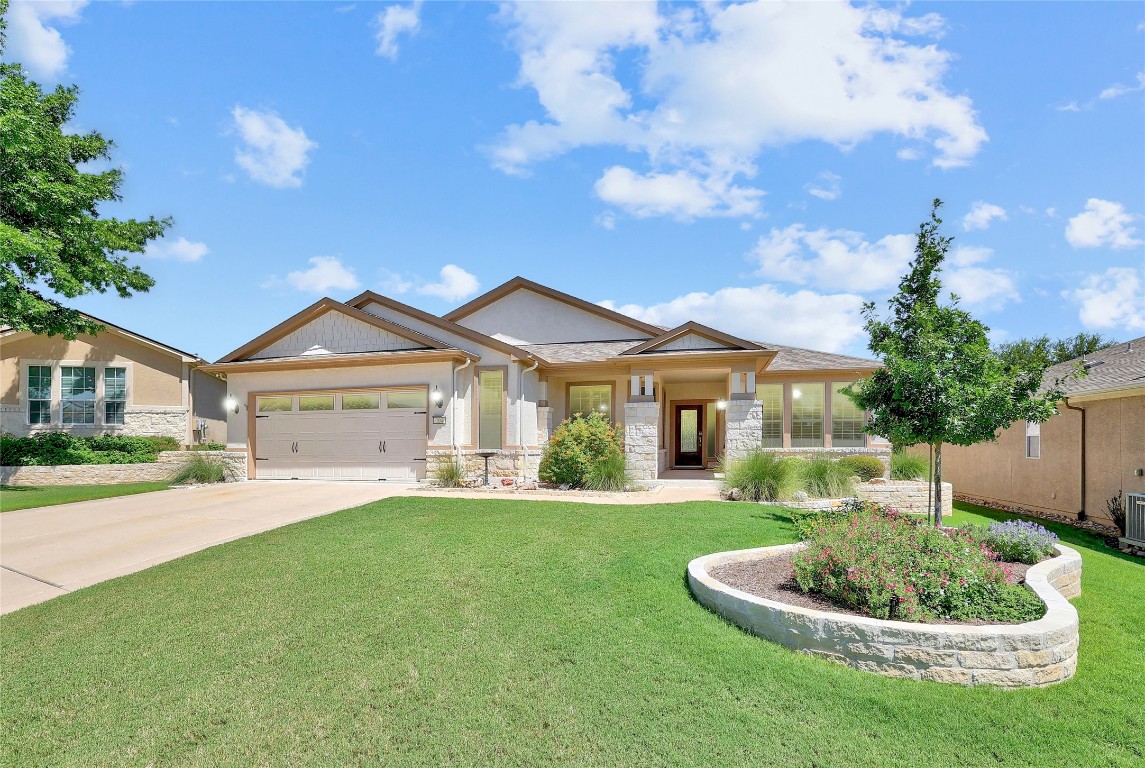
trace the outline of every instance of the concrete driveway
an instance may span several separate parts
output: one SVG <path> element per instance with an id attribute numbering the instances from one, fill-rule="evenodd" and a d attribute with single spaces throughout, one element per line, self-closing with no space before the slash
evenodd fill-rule
<path id="1" fill-rule="evenodd" d="M 6 613 L 108 579 L 128 574 L 208 547 L 306 519 L 402 493 L 402 488 L 379 483 L 256 481 L 172 490 L 0 513 L 0 613 Z"/>
<path id="2" fill-rule="evenodd" d="M 252 481 L 186 488 L 0 513 L 0 615 L 89 585 L 134 572 L 205 548 L 303 520 L 393 496 L 515 499 L 523 501 L 558 501 L 601 504 L 636 504 L 680 502 L 719 498 L 713 482 L 700 487 L 688 482 L 670 481 L 653 490 L 635 493 L 576 496 L 539 492 L 524 494 L 472 491 L 433 490 L 395 483 L 300 481 Z"/>

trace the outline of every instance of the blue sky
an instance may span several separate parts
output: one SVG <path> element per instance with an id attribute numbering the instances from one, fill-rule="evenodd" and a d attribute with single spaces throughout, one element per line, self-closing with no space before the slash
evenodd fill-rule
<path id="1" fill-rule="evenodd" d="M 999 339 L 1094 331 L 1124 339 L 1145 334 L 1145 12 L 1141 3 L 1016 3 L 685 5 L 574 3 L 476 3 L 12 3 L 6 59 L 21 61 L 42 84 L 76 83 L 82 91 L 74 130 L 98 130 L 116 141 L 115 162 L 126 170 L 123 203 L 106 206 L 105 215 L 171 215 L 176 225 L 139 263 L 158 280 L 151 292 L 128 300 L 96 295 L 75 301 L 77 308 L 214 360 L 322 296 L 345 299 L 368 287 L 440 314 L 517 274 L 665 325 L 696 319 L 749 338 L 861 354 L 866 346 L 858 308 L 892 293 L 933 197 L 944 199 L 945 232 L 957 238 L 944 278 Z"/>

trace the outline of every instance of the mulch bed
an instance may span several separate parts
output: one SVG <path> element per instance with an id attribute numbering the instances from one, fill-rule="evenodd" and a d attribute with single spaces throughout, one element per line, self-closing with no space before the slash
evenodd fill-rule
<path id="1" fill-rule="evenodd" d="M 803 592 L 794 579 L 791 554 L 782 554 L 776 556 L 721 565 L 711 570 L 710 575 L 717 580 L 734 588 L 753 595 L 798 607 L 857 616 L 868 615 L 820 594 Z M 1008 582 L 1015 585 L 1024 581 L 1025 573 L 1032 566 L 1019 563 L 1004 563 Z M 941 619 L 927 623 L 982 625 L 1001 623 L 982 620 L 958 621 L 946 619 Z"/>

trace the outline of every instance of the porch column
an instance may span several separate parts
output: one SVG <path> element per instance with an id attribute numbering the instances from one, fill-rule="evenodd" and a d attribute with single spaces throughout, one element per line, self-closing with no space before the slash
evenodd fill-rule
<path id="1" fill-rule="evenodd" d="M 629 475 L 637 480 L 654 480 L 657 476 L 659 404 L 654 401 L 649 402 L 627 402 L 624 406 L 624 423 L 626 463 Z"/>
<path id="2" fill-rule="evenodd" d="M 752 450 L 762 449 L 762 403 L 756 395 L 755 369 L 743 370 L 733 370 L 731 377 L 732 389 L 725 413 L 725 454 L 730 460 L 741 458 Z"/>

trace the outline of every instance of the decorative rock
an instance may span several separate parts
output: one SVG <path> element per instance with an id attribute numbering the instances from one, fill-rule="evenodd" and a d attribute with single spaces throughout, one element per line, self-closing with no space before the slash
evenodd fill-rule
<path id="1" fill-rule="evenodd" d="M 869 484 L 874 485 L 883 485 L 888 482 L 885 478 L 877 477 L 868 481 Z"/>
<path id="2" fill-rule="evenodd" d="M 805 492 L 801 491 L 797 491 L 792 494 L 792 500 L 798 502 L 803 502 L 809 500 L 809 495 Z"/>
<path id="3" fill-rule="evenodd" d="M 736 488 L 732 488 L 728 490 L 727 499 L 731 501 L 738 501 L 742 499 L 742 493 L 740 489 Z"/>

